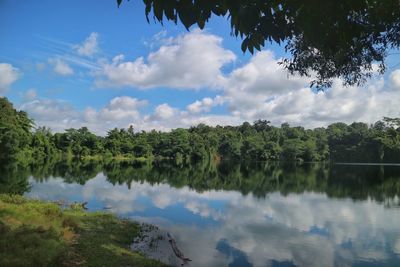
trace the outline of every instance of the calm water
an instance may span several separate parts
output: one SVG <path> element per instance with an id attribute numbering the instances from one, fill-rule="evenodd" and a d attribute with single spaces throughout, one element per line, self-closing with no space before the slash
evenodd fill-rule
<path id="1" fill-rule="evenodd" d="M 218 166 L 203 164 L 187 167 L 174 167 L 170 165 L 155 166 L 110 163 L 105 165 L 76 163 L 72 164 L 60 163 L 27 168 L 9 167 L 0 171 L 0 192 L 24 192 L 27 197 L 51 200 L 87 201 L 89 210 L 102 210 L 107 207 L 120 216 L 155 224 L 172 233 L 184 254 L 193 260 L 190 266 L 269 266 L 273 267 L 368 266 L 400 266 L 400 166 L 332 165 L 305 164 L 299 165 L 260 164 L 254 165 L 224 163 Z"/>

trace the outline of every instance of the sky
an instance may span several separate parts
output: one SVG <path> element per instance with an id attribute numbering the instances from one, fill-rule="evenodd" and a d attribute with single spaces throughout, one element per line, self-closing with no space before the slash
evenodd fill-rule
<path id="1" fill-rule="evenodd" d="M 150 19 L 150 24 L 146 20 L 142 1 L 125 1 L 119 9 L 115 0 L 94 1 L 60 0 L 25 1 L 21 0 L 0 0 L 0 96 L 5 96 L 14 103 L 15 108 L 28 112 L 38 126 L 46 126 L 57 132 L 70 128 L 86 126 L 95 133 L 102 135 L 115 127 L 126 128 L 132 125 L 136 131 L 155 129 L 165 131 L 180 127 L 186 128 L 201 123 L 212 125 L 238 125 L 246 121 L 252 122 L 258 119 L 266 119 L 276 126 L 286 122 L 294 126 L 300 125 L 308 128 L 323 127 L 338 121 L 349 123 L 356 121 L 372 123 L 385 117 L 400 117 L 400 57 L 395 53 L 387 59 L 387 72 L 382 76 L 374 77 L 361 87 L 345 87 L 339 79 L 334 80 L 332 88 L 317 92 L 309 88 L 310 78 L 289 75 L 278 63 L 286 55 L 282 47 L 268 43 L 262 51 L 254 54 L 244 53 L 240 50 L 241 39 L 231 36 L 230 22 L 225 18 L 213 17 L 202 31 L 194 25 L 188 32 L 182 25 L 166 22 L 162 25 Z"/>

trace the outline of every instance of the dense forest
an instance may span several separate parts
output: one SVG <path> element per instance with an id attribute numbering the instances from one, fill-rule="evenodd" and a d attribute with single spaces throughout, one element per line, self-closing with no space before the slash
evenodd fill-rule
<path id="1" fill-rule="evenodd" d="M 137 132 L 131 127 L 127 129 L 111 129 L 106 136 L 98 136 L 91 132 L 85 127 L 78 129 L 68 129 L 61 133 L 52 133 L 50 129 L 45 127 L 36 127 L 26 112 L 16 110 L 7 98 L 0 98 L 0 161 L 29 161 L 44 162 L 54 158 L 104 159 L 108 158 L 121 159 L 129 159 L 141 161 L 160 160 L 170 160 L 178 164 L 202 161 L 225 160 L 276 161 L 304 161 L 308 162 L 319 161 L 352 162 L 400 162 L 400 118 L 386 118 L 371 125 L 360 122 L 355 122 L 349 125 L 341 122 L 334 123 L 325 128 L 306 129 L 302 127 L 291 127 L 287 122 L 278 127 L 272 126 L 268 120 L 257 120 L 252 124 L 245 122 L 239 126 L 219 126 L 213 127 L 202 124 L 186 129 L 179 128 L 168 132 L 162 132 L 154 130 Z"/>

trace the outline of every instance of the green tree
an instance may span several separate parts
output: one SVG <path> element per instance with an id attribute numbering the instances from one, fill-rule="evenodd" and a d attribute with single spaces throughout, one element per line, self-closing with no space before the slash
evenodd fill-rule
<path id="1" fill-rule="evenodd" d="M 240 159 L 241 153 L 242 139 L 241 134 L 235 131 L 227 131 L 223 136 L 219 145 L 218 153 L 224 158 L 233 159 Z"/>
<path id="2" fill-rule="evenodd" d="M 20 156 L 22 158 L 27 158 L 30 152 L 28 148 L 32 136 L 31 134 L 31 130 L 33 126 L 33 121 L 28 117 L 26 112 L 22 111 L 17 111 L 13 106 L 11 102 L 9 102 L 7 98 L 0 98 L 0 160 L 8 160 L 15 159 Z M 27 154 L 26 156 L 22 156 L 22 154 Z"/>
<path id="3" fill-rule="evenodd" d="M 305 160 L 300 156 L 304 153 L 305 147 L 305 146 L 303 142 L 297 139 L 287 139 L 286 141 L 285 139 L 283 146 L 282 145 L 281 160 L 297 161 L 297 160 L 301 161 Z"/>

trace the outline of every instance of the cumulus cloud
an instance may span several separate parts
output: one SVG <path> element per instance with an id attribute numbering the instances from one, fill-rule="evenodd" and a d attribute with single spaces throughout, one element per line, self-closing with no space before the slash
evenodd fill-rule
<path id="1" fill-rule="evenodd" d="M 9 86 L 16 81 L 19 77 L 19 70 L 11 65 L 12 64 L 4 63 L 0 63 L 0 93 L 4 93 L 7 89 L 8 91 Z"/>
<path id="2" fill-rule="evenodd" d="M 101 87 L 131 87 L 142 88 L 167 87 L 181 89 L 197 89 L 205 87 L 211 88 L 217 86 L 223 75 L 221 71 L 221 67 L 237 59 L 233 52 L 222 47 L 222 38 L 211 34 L 203 33 L 199 31 L 189 33 L 170 39 L 156 51 L 149 54 L 147 58 L 140 57 L 132 61 L 126 61 L 124 55 L 119 55 L 114 58 L 111 63 L 107 63 L 103 64 L 101 70 L 96 72 L 97 78 L 97 85 Z"/>
<path id="3" fill-rule="evenodd" d="M 117 125 L 126 124 L 122 127 L 126 127 L 130 124 L 128 123 L 138 120 L 140 116 L 139 109 L 147 105 L 147 100 L 140 100 L 126 96 L 116 97 L 111 100 L 107 106 L 98 111 L 92 108 L 87 108 L 84 113 L 84 117 L 87 122 L 95 124 L 99 122 L 102 124 L 106 123 L 108 126 L 112 127 L 112 124 L 115 124 L 115 128 Z"/>
<path id="4" fill-rule="evenodd" d="M 259 119 L 269 119 L 275 126 L 287 121 L 293 125 L 300 125 L 308 127 L 315 127 L 326 126 L 331 123 L 338 121 L 350 123 L 354 121 L 374 122 L 385 116 L 399 117 L 400 112 L 397 108 L 400 104 L 399 90 L 400 86 L 400 71 L 396 70 L 390 74 L 387 82 L 382 78 L 373 78 L 364 86 L 359 87 L 355 86 L 345 87 L 339 79 L 335 80 L 333 86 L 325 91 L 318 92 L 308 87 L 310 79 L 306 77 L 290 76 L 278 63 L 280 59 L 276 58 L 271 51 L 263 51 L 255 54 L 248 63 L 235 69 L 223 78 L 223 92 L 220 96 L 229 109 L 231 115 L 238 118 L 242 121 L 253 121 Z M 187 107 L 194 112 L 207 111 L 206 105 L 198 101 Z"/>
<path id="5" fill-rule="evenodd" d="M 144 100 L 138 100 L 138 99 L 125 96 L 113 98 L 107 106 L 100 111 L 101 118 L 105 119 L 108 121 L 112 121 L 124 119 L 138 119 L 139 115 L 138 109 L 145 106 L 148 102 Z"/>
<path id="6" fill-rule="evenodd" d="M 76 51 L 79 55 L 90 57 L 97 53 L 99 51 L 98 42 L 98 33 L 94 32 L 92 32 L 84 41 L 84 42 L 78 45 L 75 45 L 74 47 Z"/>
<path id="7" fill-rule="evenodd" d="M 127 96 L 123 96 L 121 97 L 117 97 L 112 99 L 109 104 L 99 110 L 96 110 L 92 108 L 88 108 L 84 111 L 83 118 L 83 124 L 89 125 L 89 128 L 99 134 L 103 135 L 109 130 L 116 127 L 121 128 L 128 128 L 131 124 L 135 125 L 137 122 L 141 121 L 140 109 L 147 105 L 147 101 L 129 97 Z"/>
<path id="8" fill-rule="evenodd" d="M 212 126 L 216 126 L 218 125 L 222 126 L 233 125 L 238 125 L 242 122 L 240 118 L 234 116 L 228 115 L 222 115 L 210 114 L 208 115 L 186 116 L 182 116 L 181 120 L 180 118 L 180 123 L 181 127 L 187 128 L 191 126 L 194 126 L 200 124 L 204 124 Z M 175 127 L 170 127 L 173 128 Z"/>
<path id="9" fill-rule="evenodd" d="M 310 79 L 305 77 L 291 76 L 278 63 L 280 59 L 276 58 L 271 51 L 264 51 L 256 54 L 244 65 L 235 69 L 229 74 L 224 76 L 219 82 L 221 86 L 221 94 L 214 98 L 206 97 L 189 104 L 184 111 L 174 110 L 173 121 L 165 117 L 156 125 L 152 120 L 158 116 L 147 117 L 146 130 L 153 126 L 162 130 L 179 127 L 188 127 L 201 123 L 215 125 L 219 124 L 224 125 L 230 123 L 236 125 L 246 121 L 254 121 L 258 119 L 270 119 L 276 126 L 286 121 L 292 125 L 301 125 L 309 128 L 326 126 L 333 122 L 342 121 L 348 123 L 355 121 L 362 121 L 371 123 L 381 119 L 385 116 L 400 117 L 400 112 L 398 108 L 400 104 L 399 90 L 400 86 L 400 71 L 396 70 L 390 74 L 388 81 L 381 78 L 373 78 L 364 86 L 355 86 L 345 87 L 339 79 L 334 80 L 332 88 L 318 92 L 308 87 Z M 229 111 L 226 115 L 203 114 L 211 111 L 214 106 L 226 105 Z"/>
<path id="10" fill-rule="evenodd" d="M 163 120 L 172 118 L 177 113 L 177 109 L 175 109 L 170 106 L 166 103 L 159 105 L 155 108 L 154 113 L 150 118 L 153 120 Z"/>
<path id="11" fill-rule="evenodd" d="M 271 95 L 280 94 L 307 86 L 310 79 L 306 77 L 290 76 L 283 66 L 278 64 L 281 59 L 275 57 L 273 52 L 269 50 L 264 50 L 266 51 L 257 52 L 244 66 L 234 69 L 225 80 L 224 87 L 227 90 L 234 92 L 243 92 L 255 94 L 261 94 L 266 96 Z"/>
<path id="12" fill-rule="evenodd" d="M 257 53 L 251 58 L 249 62 L 240 67 L 234 69 L 231 73 L 227 75 L 223 81 L 223 97 L 227 103 L 232 114 L 240 117 L 244 120 L 251 120 L 256 119 L 259 115 L 265 116 L 270 114 L 260 114 L 260 110 L 264 109 L 267 102 L 278 96 L 298 91 L 303 88 L 307 87 L 309 80 L 308 78 L 293 76 L 289 76 L 288 72 L 278 63 L 280 59 L 276 58 L 272 51 L 262 51 Z"/>
<path id="13" fill-rule="evenodd" d="M 308 88 L 302 88 L 271 97 L 263 101 L 258 98 L 251 99 L 249 105 L 242 105 L 234 98 L 222 95 L 212 98 L 204 98 L 188 105 L 185 110 L 173 107 L 166 103 L 156 106 L 151 113 L 143 113 L 141 109 L 147 105 L 148 101 L 125 96 L 118 97 L 111 99 L 109 103 L 102 108 L 96 109 L 89 107 L 82 111 L 75 110 L 65 102 L 36 99 L 28 104 L 24 104 L 21 108 L 28 111 L 34 119 L 42 125 L 46 125 L 58 130 L 73 127 L 87 126 L 96 133 L 102 135 L 114 127 L 125 128 L 132 126 L 137 130 L 144 130 L 148 131 L 154 129 L 164 131 L 168 131 L 175 128 L 188 128 L 202 123 L 213 126 L 220 125 L 238 125 L 246 121 L 253 121 L 257 119 L 270 119 L 276 126 L 286 121 L 292 125 L 301 125 L 309 128 L 324 126 L 334 122 L 341 121 L 348 123 L 359 121 L 370 123 L 380 120 L 383 116 L 396 117 L 400 116 L 398 108 L 400 99 L 397 90 L 387 88 L 382 80 L 377 80 L 366 87 L 343 87 L 340 81 L 335 82 L 332 88 L 324 92 L 315 92 Z M 218 114 L 208 113 L 217 105 L 227 105 L 230 110 L 227 114 Z M 37 112 L 53 107 L 54 111 Z M 35 96 L 32 91 L 28 95 Z"/>
<path id="14" fill-rule="evenodd" d="M 37 126 L 45 126 L 50 128 L 55 131 L 60 132 L 68 128 L 77 127 L 81 125 L 80 115 L 78 111 L 72 106 L 68 103 L 64 101 L 47 99 L 35 99 L 35 100 L 24 103 L 18 108 L 27 112 L 28 112 L 29 116 L 33 118 Z"/>
<path id="15" fill-rule="evenodd" d="M 208 112 L 214 107 L 218 105 L 221 105 L 226 101 L 219 95 L 214 98 L 206 97 L 201 100 L 197 100 L 186 107 L 189 112 L 192 113 L 196 114 L 197 113 Z"/>
<path id="16" fill-rule="evenodd" d="M 53 71 L 58 74 L 64 76 L 72 75 L 74 72 L 74 70 L 64 61 L 58 58 L 51 58 L 47 61 L 53 66 Z"/>
<path id="17" fill-rule="evenodd" d="M 393 88 L 393 89 L 398 90 L 400 90 L 400 69 L 397 69 L 392 72 L 391 71 L 390 78 L 390 82 Z"/>
<path id="18" fill-rule="evenodd" d="M 281 59 L 275 56 L 273 52 L 267 50 L 255 53 L 248 61 L 236 66 L 230 71 L 226 71 L 225 66 L 237 59 L 233 52 L 222 47 L 222 38 L 205 32 L 195 31 L 175 37 L 166 38 L 165 31 L 153 38 L 159 44 L 159 48 L 148 55 L 129 61 L 122 55 L 117 56 L 110 62 L 105 59 L 98 59 L 97 63 L 87 62 L 81 58 L 77 61 L 68 57 L 59 57 L 48 60 L 58 74 L 69 75 L 74 72 L 67 63 L 89 67 L 98 86 L 115 87 L 131 87 L 145 89 L 159 87 L 169 87 L 168 90 L 185 89 L 217 89 L 219 94 L 205 95 L 191 103 L 180 103 L 179 109 L 166 102 L 143 115 L 141 108 L 148 102 L 128 97 L 113 98 L 106 106 L 95 109 L 89 106 L 84 111 L 76 111 L 80 125 L 86 123 L 97 133 L 104 134 L 109 128 L 133 126 L 137 130 L 149 130 L 154 129 L 167 131 L 174 128 L 182 127 L 186 128 L 201 123 L 212 125 L 237 125 L 247 121 L 251 122 L 260 119 L 266 119 L 277 125 L 287 122 L 293 125 L 301 125 L 309 128 L 325 126 L 337 121 L 349 123 L 354 121 L 375 122 L 385 116 L 400 117 L 400 70 L 395 70 L 386 77 L 373 78 L 364 86 L 344 87 L 341 80 L 336 79 L 330 89 L 318 92 L 308 87 L 311 78 L 292 76 L 278 63 Z M 88 43 L 96 43 L 97 34 L 93 33 L 87 39 Z M 222 106 L 217 115 L 213 110 L 216 106 Z M 81 48 L 88 47 L 82 43 Z"/>
<path id="19" fill-rule="evenodd" d="M 108 104 L 99 109 L 88 107 L 82 111 L 78 110 L 67 102 L 58 100 L 39 98 L 34 90 L 28 90 L 23 96 L 24 102 L 19 108 L 28 112 L 31 117 L 35 120 L 36 125 L 49 127 L 56 132 L 61 132 L 69 128 L 79 128 L 85 126 L 97 134 L 104 135 L 107 131 L 116 127 L 121 128 L 127 128 L 132 124 L 140 122 L 142 118 L 139 110 L 147 105 L 147 101 L 126 96 L 116 97 L 110 100 Z"/>
<path id="20" fill-rule="evenodd" d="M 137 131 L 144 130 L 148 131 L 154 129 L 164 131 L 168 131 L 175 128 L 181 127 L 185 128 L 202 123 L 210 125 L 236 125 L 240 123 L 238 119 L 228 115 L 212 115 L 194 114 L 172 107 L 166 103 L 156 106 L 150 114 L 146 114 L 140 111 L 148 105 L 148 101 L 127 96 L 116 97 L 110 100 L 108 104 L 103 107 L 97 109 L 92 107 L 88 107 L 81 111 L 72 106 L 67 102 L 59 100 L 45 99 L 38 97 L 36 91 L 32 89 L 26 92 L 22 96 L 24 102 L 19 108 L 28 112 L 30 116 L 34 119 L 37 125 L 50 127 L 54 131 L 61 132 L 69 128 L 79 128 L 85 126 L 97 134 L 104 135 L 111 129 L 116 127 L 121 128 L 127 128 L 132 125 Z"/>
<path id="21" fill-rule="evenodd" d="M 326 126 L 331 123 L 338 121 L 342 121 L 348 123 L 355 121 L 360 121 L 372 123 L 380 119 L 384 116 L 399 117 L 400 113 L 397 107 L 400 105 L 400 100 L 398 91 L 392 89 L 388 86 L 384 86 L 384 81 L 381 79 L 373 81 L 368 85 L 364 87 L 344 87 L 340 81 L 336 80 L 332 87 L 324 92 L 315 92 L 308 88 L 302 88 L 281 94 L 276 94 L 270 99 L 265 99 L 263 102 L 258 99 L 253 99 L 249 103 L 254 105 L 241 105 L 240 99 L 233 97 L 230 103 L 232 109 L 238 112 L 243 119 L 254 120 L 260 118 L 268 118 L 276 124 L 287 122 L 296 125 L 302 125 L 308 127 Z"/>
<path id="22" fill-rule="evenodd" d="M 137 129 L 148 131 L 152 130 L 169 131 L 178 128 L 187 128 L 201 124 L 213 126 L 222 125 L 220 126 L 231 125 L 239 125 L 241 122 L 239 118 L 229 115 L 206 114 L 197 112 L 204 111 L 205 107 L 201 106 L 189 107 L 190 106 L 198 105 L 196 101 L 187 107 L 188 111 L 177 109 L 165 103 L 157 106 L 154 110 L 152 114 L 143 116 L 143 120 L 131 124 Z M 208 105 L 210 100 L 214 103 L 211 105 L 215 105 L 221 101 L 219 95 L 213 99 L 202 100 L 201 103 L 206 102 Z M 207 109 L 211 108 L 206 105 Z"/>

